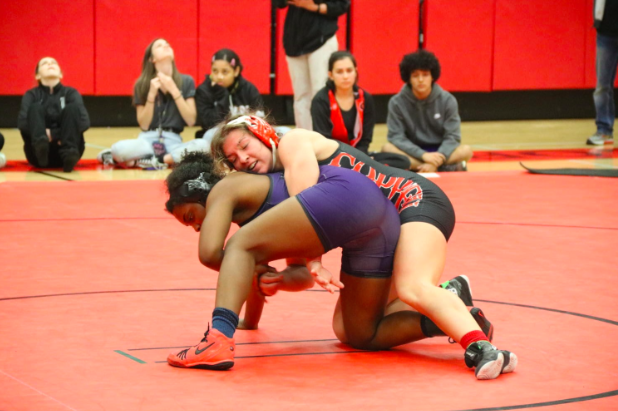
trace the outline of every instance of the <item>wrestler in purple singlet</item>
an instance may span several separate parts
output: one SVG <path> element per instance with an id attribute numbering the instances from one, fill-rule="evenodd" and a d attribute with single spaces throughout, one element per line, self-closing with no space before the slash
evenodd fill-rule
<path id="1" fill-rule="evenodd" d="M 317 183 L 298 194 L 297 198 L 311 222 L 326 252 L 337 247 L 343 247 L 342 270 L 350 275 L 383 278 L 391 276 L 394 254 L 400 231 L 399 215 L 390 201 L 384 197 L 377 186 L 361 174 L 344 168 L 329 166 L 320 166 L 320 175 Z M 268 196 L 256 214 L 242 224 L 247 224 L 255 218 L 289 197 L 283 173 L 267 174 L 271 181 L 271 185 Z"/>

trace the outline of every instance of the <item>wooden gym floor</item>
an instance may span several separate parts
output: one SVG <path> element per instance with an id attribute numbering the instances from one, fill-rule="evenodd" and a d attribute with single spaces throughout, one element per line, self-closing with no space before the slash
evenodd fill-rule
<path id="1" fill-rule="evenodd" d="M 491 153 L 503 151 L 523 151 L 528 153 L 546 150 L 585 149 L 596 157 L 583 158 L 574 154 L 570 159 L 568 151 L 555 159 L 550 159 L 546 156 L 541 156 L 539 160 L 527 158 L 524 162 L 529 166 L 539 168 L 618 168 L 618 160 L 610 153 L 614 146 L 600 147 L 592 147 L 585 144 L 586 139 L 594 132 L 594 119 L 584 119 L 582 120 L 471 122 L 462 124 L 463 143 L 470 145 L 477 155 L 468 166 L 469 172 L 486 171 L 521 170 L 519 163 L 522 159 L 514 155 L 511 161 L 508 156 L 492 156 Z M 79 170 L 68 174 L 54 170 L 44 174 L 32 171 L 0 172 L 0 181 L 52 181 L 62 178 L 85 181 L 163 179 L 169 171 L 153 171 L 106 169 L 101 168 L 97 170 Z M 85 135 L 87 146 L 83 159 L 94 159 L 99 151 L 112 145 L 115 141 L 137 137 L 139 130 L 135 128 L 94 128 L 87 131 Z M 6 140 L 3 152 L 9 161 L 16 160 L 25 160 L 22 147 L 22 141 L 18 129 L 0 129 Z M 386 125 L 378 124 L 375 130 L 371 150 L 377 151 L 386 140 Z M 192 139 L 197 128 L 188 128 L 182 133 L 185 140 Z"/>

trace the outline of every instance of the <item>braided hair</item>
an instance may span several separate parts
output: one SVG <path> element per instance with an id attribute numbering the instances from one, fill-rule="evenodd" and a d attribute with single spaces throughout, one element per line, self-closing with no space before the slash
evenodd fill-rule
<path id="1" fill-rule="evenodd" d="M 186 153 L 183 159 L 168 176 L 165 182 L 169 198 L 165 205 L 168 212 L 172 213 L 174 208 L 179 205 L 190 203 L 198 203 L 202 205 L 206 205 L 206 200 L 212 188 L 222 178 L 215 174 L 213 169 L 214 165 L 213 159 L 209 154 L 201 152 Z"/>

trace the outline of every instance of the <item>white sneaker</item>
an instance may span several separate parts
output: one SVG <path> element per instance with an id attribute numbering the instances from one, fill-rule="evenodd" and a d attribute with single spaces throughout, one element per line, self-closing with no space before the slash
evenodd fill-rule
<path id="1" fill-rule="evenodd" d="M 587 145 L 597 145 L 612 144 L 613 142 L 613 136 L 599 133 L 595 133 L 595 134 L 588 138 L 586 142 Z"/>
<path id="2" fill-rule="evenodd" d="M 98 153 L 97 158 L 97 159 L 101 164 L 106 165 L 113 165 L 114 163 L 113 157 L 111 149 L 106 149 Z"/>
<path id="3" fill-rule="evenodd" d="M 152 156 L 137 160 L 134 165 L 145 170 L 163 170 L 168 168 L 167 164 L 159 162 L 157 158 L 153 154 Z"/>
<path id="4" fill-rule="evenodd" d="M 0 169 L 5 167 L 7 162 L 6 157 L 3 153 L 0 153 Z"/>

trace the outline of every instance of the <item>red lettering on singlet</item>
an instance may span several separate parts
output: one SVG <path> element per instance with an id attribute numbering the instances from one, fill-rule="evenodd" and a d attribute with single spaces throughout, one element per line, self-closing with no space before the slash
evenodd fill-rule
<path id="1" fill-rule="evenodd" d="M 363 174 L 375 182 L 378 187 L 386 191 L 387 198 L 393 203 L 400 213 L 405 209 L 418 206 L 423 197 L 423 193 L 421 188 L 417 183 L 403 177 L 387 176 L 385 174 L 379 173 L 371 166 L 363 167 L 367 165 L 348 153 L 341 152 L 329 162 L 329 165 L 350 169 Z M 393 202 L 396 195 L 398 197 Z"/>

